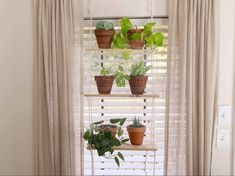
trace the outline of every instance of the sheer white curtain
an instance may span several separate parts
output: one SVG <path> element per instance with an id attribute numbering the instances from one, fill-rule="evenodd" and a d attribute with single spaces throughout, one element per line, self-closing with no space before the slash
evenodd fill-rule
<path id="1" fill-rule="evenodd" d="M 168 108 L 167 111 L 166 145 L 165 160 L 165 175 L 210 175 L 214 126 L 216 116 L 217 96 L 218 55 L 217 51 L 218 37 L 217 31 L 218 27 L 218 0 L 172 0 L 168 2 L 170 6 L 169 13 L 169 63 L 167 101 Z"/>
<path id="2" fill-rule="evenodd" d="M 47 0 L 34 0 L 35 20 L 35 43 L 34 94 L 35 141 L 35 175 L 81 175 L 82 165 L 79 159 L 81 154 L 82 149 L 80 145 L 81 133 L 82 125 L 80 103 L 81 101 L 80 96 L 82 91 L 80 88 L 80 78 L 81 76 L 80 61 L 82 57 L 83 46 L 79 36 L 82 30 L 82 5 L 79 0 Z"/>

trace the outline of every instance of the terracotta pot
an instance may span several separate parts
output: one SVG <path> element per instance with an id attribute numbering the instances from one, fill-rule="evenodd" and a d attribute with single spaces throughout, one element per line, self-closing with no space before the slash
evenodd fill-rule
<path id="1" fill-rule="evenodd" d="M 144 45 L 144 41 L 140 40 L 131 40 L 130 45 L 131 49 L 143 49 Z"/>
<path id="2" fill-rule="evenodd" d="M 115 76 L 95 76 L 95 79 L 97 87 L 99 94 L 110 94 L 112 89 L 113 82 L 115 78 Z"/>
<path id="3" fill-rule="evenodd" d="M 131 92 L 134 95 L 141 95 L 143 94 L 146 87 L 147 79 L 148 81 L 148 76 L 131 76 L 129 81 Z"/>
<path id="4" fill-rule="evenodd" d="M 117 126 L 115 125 L 101 125 L 100 127 L 105 131 L 111 131 L 112 133 L 112 137 L 116 137 L 115 136 L 117 133 Z"/>
<path id="5" fill-rule="evenodd" d="M 128 127 L 127 125 L 127 130 L 129 135 L 130 141 L 132 145 L 141 145 L 143 142 L 144 135 L 146 130 L 146 127 L 145 126 L 141 127 L 132 127 L 130 124 Z"/>
<path id="6" fill-rule="evenodd" d="M 132 29 L 128 30 L 128 34 L 127 32 L 129 38 L 135 33 L 141 33 L 145 30 L 143 29 Z"/>
<path id="7" fill-rule="evenodd" d="M 112 39 L 113 41 L 113 37 L 115 34 L 115 30 L 113 29 L 109 29 L 111 30 L 96 30 L 94 31 L 96 36 L 97 44 L 98 42 L 98 47 L 101 48 L 106 49 L 104 48 L 109 48 L 111 47 Z"/>

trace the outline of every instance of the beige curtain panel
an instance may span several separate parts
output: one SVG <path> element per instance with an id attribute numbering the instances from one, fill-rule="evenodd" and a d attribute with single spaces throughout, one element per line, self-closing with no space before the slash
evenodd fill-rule
<path id="1" fill-rule="evenodd" d="M 216 116 L 217 97 L 218 55 L 217 50 L 218 38 L 218 0 L 169 0 L 170 7 L 169 12 L 169 64 L 167 100 L 168 109 L 167 110 L 167 126 L 166 130 L 165 175 L 210 175 L 214 129 Z"/>
<path id="2" fill-rule="evenodd" d="M 79 7 L 79 3 L 75 4 L 74 0 L 35 0 L 34 6 L 35 14 L 35 61 L 34 76 L 35 80 L 34 89 L 34 97 L 35 137 L 35 145 L 36 149 L 35 158 L 35 175 L 80 175 L 82 165 L 79 159 L 81 153 L 80 138 L 80 131 L 82 128 L 80 122 L 80 96 L 81 89 L 73 85 L 80 84 L 80 79 L 79 60 L 82 49 L 82 45 L 79 41 L 78 33 L 82 31 L 77 27 L 79 19 L 75 18 L 78 13 L 75 7 Z"/>

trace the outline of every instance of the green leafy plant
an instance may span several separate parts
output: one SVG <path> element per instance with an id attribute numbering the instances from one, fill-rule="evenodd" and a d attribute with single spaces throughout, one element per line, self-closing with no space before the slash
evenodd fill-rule
<path id="1" fill-rule="evenodd" d="M 87 141 L 90 146 L 95 148 L 97 151 L 99 156 L 103 156 L 108 159 L 114 159 L 117 165 L 120 166 L 120 159 L 124 161 L 124 156 L 119 152 L 115 154 L 114 153 L 114 148 L 112 147 L 119 146 L 126 143 L 126 142 L 130 139 L 122 137 L 123 133 L 122 127 L 126 120 L 126 118 L 120 118 L 116 119 L 110 119 L 110 124 L 104 126 L 114 126 L 111 124 L 116 124 L 118 129 L 117 133 L 118 137 L 116 139 L 116 137 L 112 135 L 111 129 L 103 128 L 104 124 L 103 125 L 104 121 L 93 122 L 84 134 L 83 138 Z"/>
<path id="2" fill-rule="evenodd" d="M 142 76 L 146 74 L 151 68 L 151 66 L 145 66 L 144 62 L 142 62 L 144 61 L 140 62 L 131 66 L 131 72 L 130 76 Z"/>
<path id="3" fill-rule="evenodd" d="M 128 34 L 127 34 L 129 29 L 131 29 L 133 25 L 132 24 L 130 20 L 126 17 L 122 19 L 120 23 L 121 29 L 120 31 L 116 33 L 113 39 L 113 48 L 127 48 L 127 47 L 129 44 Z"/>
<path id="4" fill-rule="evenodd" d="M 96 29 L 99 30 L 107 30 L 114 29 L 114 26 L 112 22 L 106 21 L 99 21 L 96 25 Z"/>
<path id="5" fill-rule="evenodd" d="M 126 83 L 127 82 L 125 81 L 130 79 L 130 76 L 129 75 L 124 73 L 124 70 L 122 66 L 120 64 L 118 67 L 118 71 L 116 73 L 116 78 L 115 76 L 117 86 L 120 87 L 125 87 Z"/>
<path id="6" fill-rule="evenodd" d="M 107 68 L 103 67 L 102 68 L 100 71 L 100 75 L 103 76 L 107 76 L 111 74 L 112 72 L 111 68 Z"/>
<path id="7" fill-rule="evenodd" d="M 143 33 L 144 33 L 144 35 L 145 41 L 148 47 L 157 46 L 162 46 L 164 42 L 164 37 L 162 33 L 158 32 L 159 33 L 154 33 L 153 31 L 153 27 L 157 24 L 153 22 L 151 23 L 149 23 L 145 25 Z"/>
<path id="8" fill-rule="evenodd" d="M 135 33 L 131 36 L 129 37 L 133 40 L 140 40 L 144 41 L 147 47 L 162 46 L 164 42 L 164 35 L 160 32 L 154 33 L 153 31 L 153 27 L 157 24 L 154 22 L 149 22 L 151 23 L 147 23 L 144 27 L 144 29 L 142 33 Z M 128 31 L 132 29 L 133 29 L 133 25 L 131 21 L 126 17 L 121 20 L 120 25 L 121 28 L 120 32 L 116 33 L 113 40 L 113 47 L 116 48 L 126 48 L 130 43 L 128 36 Z"/>
<path id="9" fill-rule="evenodd" d="M 134 117 L 132 120 L 132 124 L 130 126 L 135 128 L 146 127 L 141 123 L 141 119 L 138 117 Z"/>

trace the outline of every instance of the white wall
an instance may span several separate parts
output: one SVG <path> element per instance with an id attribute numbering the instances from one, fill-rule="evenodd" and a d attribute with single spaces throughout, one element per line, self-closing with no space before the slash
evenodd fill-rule
<path id="1" fill-rule="evenodd" d="M 32 21 L 32 0 L 0 0 L 0 175 L 33 175 L 33 140 L 32 133 L 33 135 L 32 108 L 32 70 L 33 54 Z"/>
<path id="2" fill-rule="evenodd" d="M 151 1 L 149 0 L 93 0 L 92 7 L 93 7 L 91 12 L 90 9 L 90 0 L 85 0 L 85 16 L 88 17 L 90 16 L 90 11 L 93 15 L 94 16 L 98 17 L 107 16 L 150 16 L 151 14 Z M 153 11 L 153 15 L 164 16 L 168 15 L 168 11 L 167 9 L 168 5 L 168 0 L 154 0 L 152 1 Z"/>
<path id="3" fill-rule="evenodd" d="M 221 0 L 220 3 L 220 42 L 219 46 L 220 58 L 219 89 L 219 94 L 218 105 L 227 105 L 232 106 L 233 96 L 233 89 L 234 85 L 233 81 L 234 59 L 234 51 L 235 47 L 234 43 L 235 35 L 234 36 L 235 30 L 235 0 Z M 212 169 L 212 175 L 231 175 L 233 167 L 232 166 L 232 149 L 235 147 L 231 145 L 231 140 L 230 141 L 230 147 L 222 149 L 216 148 L 215 144 L 214 147 Z M 235 136 L 230 135 L 230 140 Z M 228 126 L 231 131 L 232 125 Z"/>
<path id="4" fill-rule="evenodd" d="M 32 21 L 32 0 L 0 0 L 0 88 L 0 175 L 14 175 L 18 174 L 25 175 L 32 175 L 33 171 L 33 129 L 32 106 L 32 86 L 33 52 Z M 220 19 L 221 23 L 220 28 L 220 40 L 220 81 L 219 104 L 232 104 L 232 90 L 233 52 L 234 46 L 232 34 L 234 34 L 234 0 L 222 0 L 220 7 L 221 14 Z M 139 0 L 125 0 L 112 1 L 112 8 L 110 8 L 110 0 L 99 0 L 94 3 L 95 8 L 93 13 L 97 16 L 119 16 L 123 14 L 127 16 L 139 15 L 137 16 L 151 15 L 147 8 L 147 1 Z M 219 175 L 223 175 L 230 174 L 232 169 L 231 164 L 231 148 L 223 150 L 214 148 L 214 153 L 212 174 Z M 155 7 L 153 15 L 167 15 L 167 1 L 163 0 L 154 0 Z M 102 7 L 103 2 L 107 2 L 106 6 Z M 85 13 L 89 16 L 88 7 Z"/>

